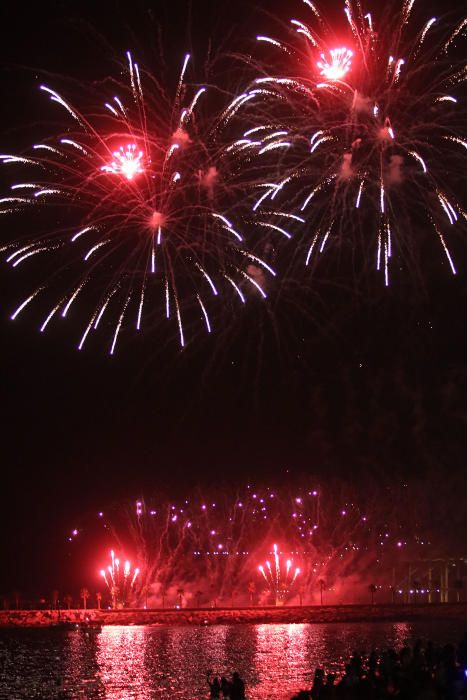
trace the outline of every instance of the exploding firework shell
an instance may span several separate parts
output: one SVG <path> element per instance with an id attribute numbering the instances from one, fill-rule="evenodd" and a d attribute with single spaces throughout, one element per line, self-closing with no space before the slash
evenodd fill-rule
<path id="1" fill-rule="evenodd" d="M 25 176 L 13 185 L 11 195 L 1 199 L 2 214 L 21 212 L 26 218 L 30 211 L 29 235 L 6 246 L 6 261 L 14 268 L 24 268 L 28 275 L 38 259 L 46 280 L 25 297 L 11 315 L 13 320 L 35 301 L 55 295 L 55 302 L 45 311 L 40 326 L 41 333 L 60 316 L 83 315 L 75 307 L 90 309 L 78 344 L 79 350 L 98 327 L 109 326 L 110 354 L 114 353 L 120 330 L 131 323 L 137 330 L 161 317 L 176 321 L 181 347 L 186 343 L 185 326 L 192 321 L 209 333 L 212 329 L 211 311 L 220 307 L 219 297 L 227 292 L 232 304 L 244 304 L 248 294 L 267 296 L 258 278 L 248 267 L 259 263 L 248 254 L 243 234 L 235 228 L 226 214 L 228 185 L 221 175 L 217 148 L 207 138 L 211 125 L 208 119 L 196 116 L 207 92 L 204 86 L 189 86 L 184 82 L 191 58 L 186 55 L 174 99 L 170 97 L 150 74 L 143 74 L 128 53 L 128 86 L 112 83 L 106 87 L 102 113 L 80 113 L 68 99 L 44 84 L 41 89 L 64 114 L 67 121 L 65 133 L 35 144 L 27 156 L 0 155 L 3 166 L 22 167 Z"/>
<path id="2" fill-rule="evenodd" d="M 411 267 L 425 262 L 424 253 L 427 244 L 440 253 L 450 272 L 457 273 L 451 248 L 465 227 L 466 215 L 462 205 L 466 141 L 458 127 L 465 122 L 465 107 L 460 88 L 466 76 L 464 64 L 448 53 L 465 37 L 466 19 L 451 23 L 428 17 L 420 26 L 412 17 L 414 0 L 406 0 L 397 7 L 387 3 L 374 18 L 357 2 L 345 1 L 342 26 L 332 27 L 316 4 L 304 0 L 306 19 L 292 19 L 288 39 L 259 35 L 257 39 L 264 51 L 264 65 L 257 61 L 259 75 L 245 92 L 233 100 L 226 116 L 242 126 L 231 150 L 240 161 L 253 162 L 257 175 L 264 179 L 251 208 L 264 232 L 280 246 L 293 265 L 292 275 L 301 275 L 315 268 L 329 248 L 334 250 L 343 268 L 360 253 L 364 268 L 369 259 L 388 286 L 395 259 Z M 271 72 L 271 55 L 284 72 Z M 291 229 L 285 226 L 284 214 L 294 217 Z"/>

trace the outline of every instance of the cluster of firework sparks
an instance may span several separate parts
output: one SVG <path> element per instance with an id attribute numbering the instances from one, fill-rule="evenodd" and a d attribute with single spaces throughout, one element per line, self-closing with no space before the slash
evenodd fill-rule
<path id="1" fill-rule="evenodd" d="M 106 570 L 102 569 L 100 573 L 106 584 L 111 596 L 112 604 L 112 608 L 124 607 L 128 602 L 132 594 L 135 583 L 139 573 L 138 567 L 133 570 L 129 561 L 125 561 L 123 567 L 121 567 L 119 558 L 115 556 L 114 550 L 110 550 L 111 563 Z"/>
<path id="2" fill-rule="evenodd" d="M 292 276 L 316 265 L 327 247 L 345 253 L 359 245 L 389 285 L 392 260 L 413 262 L 424 243 L 426 230 L 432 232 L 453 274 L 457 273 L 452 251 L 457 231 L 465 230 L 466 214 L 460 200 L 465 164 L 465 112 L 461 92 L 467 69 L 455 56 L 467 28 L 467 20 L 413 20 L 415 0 L 387 3 L 377 19 L 363 9 L 360 0 L 345 0 L 343 18 L 346 26 L 333 27 L 315 3 L 303 0 L 307 19 L 292 19 L 287 38 L 256 37 L 267 53 L 254 64 L 259 72 L 251 84 L 215 114 L 206 116 L 201 108 L 209 89 L 187 82 L 191 56 L 184 57 L 177 85 L 171 94 L 127 55 L 128 86 L 118 84 L 118 95 L 106 90 L 102 114 L 96 117 L 95 108 L 80 112 L 68 98 L 44 84 L 39 89 L 65 114 L 64 131 L 38 143 L 21 155 L 1 154 L 3 166 L 24 168 L 27 176 L 11 185 L 11 192 L 0 199 L 1 215 L 24 215 L 24 229 L 33 211 L 35 233 L 3 245 L 7 263 L 14 268 L 28 268 L 28 281 L 38 270 L 34 261 L 41 260 L 40 273 L 48 276 L 30 290 L 10 316 L 13 320 L 35 304 L 44 303 L 41 332 L 59 317 L 68 317 L 79 300 L 84 311 L 74 313 L 83 326 L 78 343 L 80 351 L 92 333 L 107 323 L 110 353 L 114 354 L 120 331 L 133 325 L 138 331 L 159 316 L 176 321 L 180 345 L 186 345 L 186 327 L 198 323 L 210 334 L 217 309 L 246 303 L 250 296 L 265 300 L 284 269 Z"/>
<path id="3" fill-rule="evenodd" d="M 293 568 L 293 563 L 291 559 L 286 559 L 285 571 L 281 564 L 281 560 L 277 544 L 273 544 L 274 564 L 274 571 L 269 560 L 265 561 L 265 566 L 261 565 L 258 568 L 268 587 L 274 594 L 276 604 L 283 602 L 290 594 L 300 572 L 300 567 Z"/>
<path id="4" fill-rule="evenodd" d="M 437 513 L 442 501 L 433 502 L 431 490 L 419 483 L 382 486 L 329 480 L 318 487 L 302 486 L 276 488 L 247 486 L 233 494 L 226 492 L 195 493 L 181 501 L 152 498 L 117 504 L 85 517 L 69 536 L 70 546 L 110 547 L 116 552 L 129 554 L 139 567 L 122 566 L 112 553 L 112 565 L 101 571 L 109 589 L 114 606 L 147 599 L 159 600 L 171 591 L 202 592 L 205 598 L 227 599 L 234 594 L 238 600 L 252 599 L 248 592 L 253 590 L 255 599 L 281 604 L 299 596 L 301 591 L 316 596 L 321 582 L 338 593 L 369 576 L 388 582 L 393 568 L 404 561 L 439 556 L 443 549 L 442 523 L 448 520 L 445 513 Z"/>

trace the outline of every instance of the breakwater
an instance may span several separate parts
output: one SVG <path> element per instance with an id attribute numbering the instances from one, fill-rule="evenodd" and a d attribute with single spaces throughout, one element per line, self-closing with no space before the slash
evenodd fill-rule
<path id="1" fill-rule="evenodd" d="M 248 623 L 255 624 L 280 623 L 337 623 L 382 621 L 395 622 L 436 619 L 459 619 L 467 621 L 467 603 L 450 604 L 384 605 L 300 606 L 231 608 L 137 609 L 109 610 L 88 609 L 54 610 L 18 610 L 0 611 L 0 627 L 31 627 L 52 626 L 65 622 L 78 624 L 86 621 L 104 625 L 206 625 Z"/>

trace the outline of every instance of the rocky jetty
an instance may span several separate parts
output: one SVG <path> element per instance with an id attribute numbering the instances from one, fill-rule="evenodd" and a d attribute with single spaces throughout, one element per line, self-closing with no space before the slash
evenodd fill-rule
<path id="1" fill-rule="evenodd" d="M 334 623 L 381 621 L 390 621 L 399 622 L 423 619 L 465 619 L 467 624 L 467 603 L 450 604 L 386 605 L 310 606 L 260 607 L 238 608 L 131 609 L 115 610 L 22 610 L 0 611 L 0 627 L 26 627 L 57 626 L 63 623 L 85 623 L 108 625 L 206 625 L 248 623 L 254 624 L 277 623 Z"/>

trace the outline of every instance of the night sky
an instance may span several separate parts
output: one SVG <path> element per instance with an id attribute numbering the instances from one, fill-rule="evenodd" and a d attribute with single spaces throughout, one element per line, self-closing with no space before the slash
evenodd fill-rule
<path id="1" fill-rule="evenodd" d="M 266 309 L 254 302 L 236 317 L 225 319 L 217 335 L 195 338 L 182 353 L 174 330 L 154 329 L 137 337 L 130 332 L 122 339 L 116 357 L 109 358 L 105 345 L 96 344 L 79 354 L 75 348 L 81 333 L 70 318 L 41 337 L 33 314 L 12 322 L 7 319 L 22 292 L 6 264 L 0 271 L 2 457 L 0 590 L 48 590 L 64 579 L 65 535 L 82 515 L 122 498 L 134 499 L 159 490 L 181 496 L 197 485 L 225 484 L 228 489 L 251 478 L 258 481 L 294 479 L 294 474 L 380 475 L 404 478 L 435 467 L 449 474 L 465 469 L 467 414 L 465 403 L 467 380 L 465 308 L 467 251 L 461 238 L 454 245 L 459 274 L 453 278 L 440 252 L 424 251 L 416 265 L 406 262 L 388 291 L 376 276 L 358 277 L 324 268 L 313 289 L 286 286 L 280 300 Z M 247 4 L 194 0 L 190 12 L 187 0 L 168 2 L 99 3 L 98 13 L 89 2 L 52 2 L 27 10 L 15 2 L 2 5 L 1 89 L 1 153 L 25 148 L 40 128 L 44 99 L 35 88 L 45 75 L 52 86 L 55 75 L 70 76 L 71 82 L 92 80 L 113 72 L 129 47 L 145 66 L 157 65 L 158 22 L 162 27 L 162 42 L 168 66 L 189 51 L 201 57 L 210 37 L 218 47 L 257 34 L 260 12 Z M 291 10 L 271 1 L 259 4 L 287 20 Z M 8 183 L 2 172 L 2 193 Z"/>

